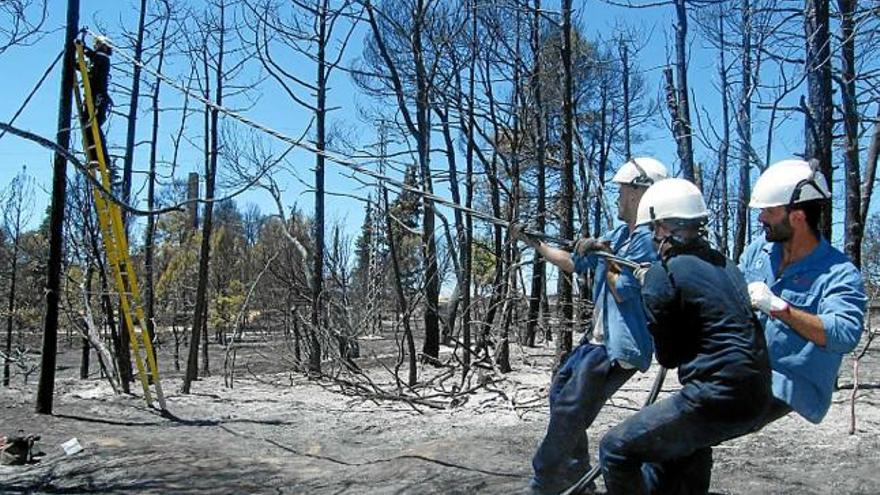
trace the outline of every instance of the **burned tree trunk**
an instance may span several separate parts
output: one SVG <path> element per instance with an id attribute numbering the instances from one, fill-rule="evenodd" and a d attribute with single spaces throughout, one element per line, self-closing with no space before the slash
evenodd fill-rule
<path id="1" fill-rule="evenodd" d="M 687 39 L 688 23 L 686 5 L 686 0 L 675 0 L 677 22 L 675 26 L 675 42 L 676 62 L 675 66 L 677 89 L 674 103 L 675 111 L 673 129 L 678 148 L 678 154 L 681 161 L 681 167 L 683 178 L 695 181 L 692 135 L 689 107 L 689 93 L 687 77 Z M 672 79 L 667 75 L 667 84 Z M 672 101 L 668 99 L 668 104 L 673 105 Z M 670 114 L 673 109 L 670 105 Z"/>
<path id="2" fill-rule="evenodd" d="M 838 0 L 841 18 L 840 25 L 840 35 L 841 41 L 840 52 L 841 68 L 840 79 L 844 136 L 845 192 L 845 230 L 844 251 L 857 267 L 861 267 L 861 246 L 865 225 L 861 213 L 861 176 L 859 150 L 859 113 L 856 91 L 855 40 L 855 10 L 858 2 L 854 0 Z"/>
<path id="3" fill-rule="evenodd" d="M 46 302 L 40 371 L 35 410 L 41 414 L 51 414 L 53 405 L 55 370 L 57 354 L 57 336 L 63 255 L 63 233 L 66 192 L 66 158 L 60 153 L 56 151 L 53 164 L 53 181 L 49 225 L 49 252 L 45 298 Z M 79 0 L 68 0 L 66 22 L 64 55 L 62 69 L 57 126 L 56 142 L 62 150 L 68 150 L 70 143 L 70 119 L 72 111 L 72 93 L 74 81 L 74 40 L 79 29 Z"/>
<path id="4" fill-rule="evenodd" d="M 563 73 L 562 124 L 562 173 L 561 196 L 561 218 L 560 233 L 563 238 L 571 240 L 574 236 L 573 213 L 574 189 L 574 154 L 573 149 L 574 129 L 574 115 L 572 33 L 571 16 L 572 4 L 571 0 L 562 0 L 562 46 L 561 53 Z M 572 301 L 573 291 L 572 277 L 560 271 L 559 304 L 562 323 L 556 345 L 556 364 L 561 363 L 572 349 L 573 305 Z"/>
<path id="5" fill-rule="evenodd" d="M 537 232 L 544 233 L 546 226 L 545 140 L 544 119 L 540 63 L 541 57 L 541 42 L 540 38 L 541 18 L 541 0 L 535 0 L 533 16 L 531 26 L 532 72 L 530 82 L 532 97 L 534 101 L 533 122 L 533 136 L 535 148 L 536 173 L 537 177 L 535 227 Z M 526 345 L 534 347 L 536 338 L 546 274 L 545 260 L 536 252 L 533 259 L 530 296 L 525 338 Z"/>
<path id="6" fill-rule="evenodd" d="M 805 125 L 805 158 L 818 160 L 821 171 L 825 177 L 831 192 L 833 187 L 832 173 L 833 107 L 832 101 L 829 16 L 829 0 L 806 0 L 804 22 L 806 46 L 807 95 Z M 823 206 L 823 221 L 819 228 L 825 239 L 831 239 L 832 228 L 831 215 L 831 202 L 826 202 Z"/>

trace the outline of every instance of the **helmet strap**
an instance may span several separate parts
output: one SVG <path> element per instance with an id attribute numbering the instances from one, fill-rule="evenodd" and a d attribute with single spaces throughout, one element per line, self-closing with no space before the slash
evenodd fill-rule
<path id="1" fill-rule="evenodd" d="M 829 199 L 828 195 L 820 188 L 816 179 L 816 174 L 821 172 L 814 169 L 812 174 L 809 177 L 802 180 L 797 183 L 792 193 L 788 206 L 793 205 L 800 201 L 801 194 L 804 187 L 810 186 L 820 195 L 820 199 Z"/>
<path id="2" fill-rule="evenodd" d="M 636 177 L 629 183 L 634 186 L 645 187 L 650 187 L 654 182 L 643 168 L 638 164 L 636 158 L 629 161 L 634 165 L 638 172 L 638 176 Z"/>

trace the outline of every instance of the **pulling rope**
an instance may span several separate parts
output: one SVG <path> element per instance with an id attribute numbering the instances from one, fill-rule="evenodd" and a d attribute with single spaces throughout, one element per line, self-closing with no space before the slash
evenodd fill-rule
<path id="1" fill-rule="evenodd" d="M 8 122 L 8 125 L 13 125 L 15 121 L 20 115 L 46 79 L 60 59 L 62 58 L 64 51 L 62 50 L 56 57 L 55 59 L 46 70 L 35 86 L 27 96 L 22 104 L 13 116 Z M 0 132 L 0 140 L 7 134 L 7 128 Z"/>

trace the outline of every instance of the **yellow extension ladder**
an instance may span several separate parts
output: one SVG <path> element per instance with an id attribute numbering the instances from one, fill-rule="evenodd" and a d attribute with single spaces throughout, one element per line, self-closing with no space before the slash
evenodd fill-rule
<path id="1" fill-rule="evenodd" d="M 128 244 L 123 224 L 120 205 L 106 197 L 104 192 L 92 182 L 92 190 L 108 265 L 111 269 L 120 303 L 121 319 L 128 331 L 131 348 L 146 402 L 149 406 L 153 405 L 150 384 L 141 354 L 141 341 L 145 352 L 146 360 L 161 410 L 165 411 L 166 407 L 151 339 L 147 330 L 145 314 L 136 276 L 129 254 Z M 78 43 L 76 47 L 76 63 L 82 87 L 78 84 L 73 85 L 83 136 L 83 146 L 86 152 L 89 175 L 107 191 L 111 191 L 111 179 L 106 160 L 102 134 L 98 126 L 83 45 Z"/>

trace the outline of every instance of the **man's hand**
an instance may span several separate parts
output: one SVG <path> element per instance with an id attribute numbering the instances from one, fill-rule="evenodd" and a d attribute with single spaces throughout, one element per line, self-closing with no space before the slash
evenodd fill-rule
<path id="1" fill-rule="evenodd" d="M 602 251 L 611 252 L 610 241 L 595 238 L 583 237 L 576 242 L 574 246 L 574 252 L 581 256 L 583 256 L 591 252 Z"/>
<path id="2" fill-rule="evenodd" d="M 622 271 L 620 265 L 616 262 L 607 258 L 605 261 L 607 269 L 608 274 L 620 275 Z"/>
<path id="3" fill-rule="evenodd" d="M 510 234 L 512 238 L 521 241 L 530 247 L 537 250 L 541 243 L 538 239 L 526 233 L 525 232 L 523 226 L 515 222 L 510 224 Z"/>
<path id="4" fill-rule="evenodd" d="M 765 282 L 752 282 L 747 286 L 752 307 L 765 313 L 772 316 L 772 313 L 776 312 L 785 311 L 789 307 L 788 303 L 774 294 L 772 292 Z"/>

